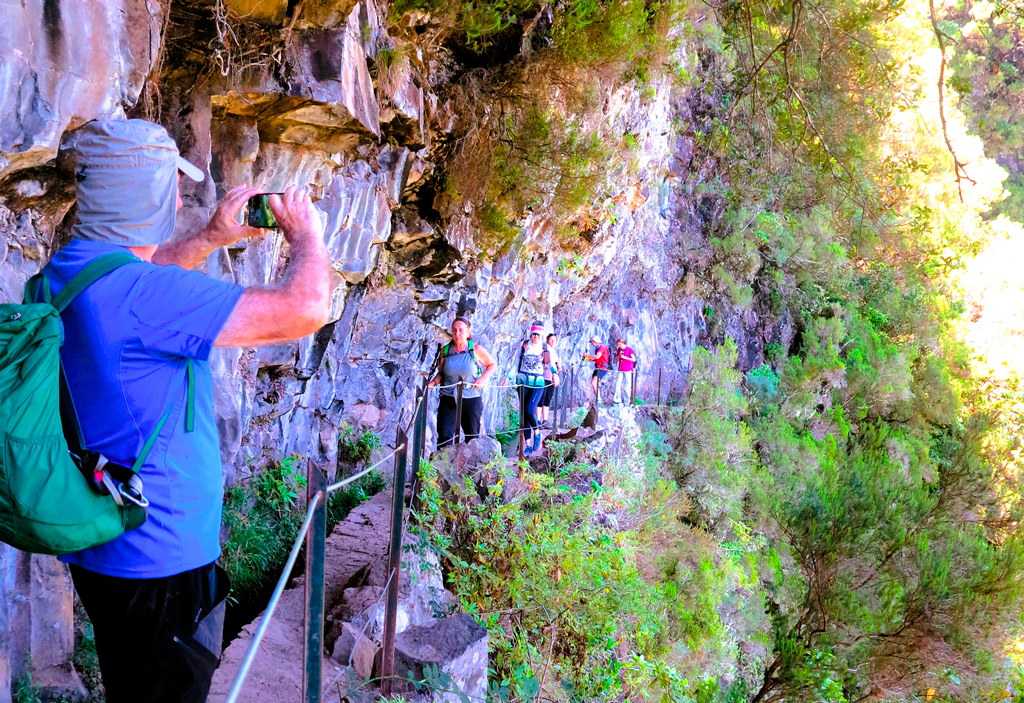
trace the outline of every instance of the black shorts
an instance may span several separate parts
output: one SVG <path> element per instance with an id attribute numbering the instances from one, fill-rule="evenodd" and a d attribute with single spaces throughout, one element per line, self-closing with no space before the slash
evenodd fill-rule
<path id="1" fill-rule="evenodd" d="M 601 380 L 607 375 L 608 371 L 607 369 L 595 369 L 592 375 L 592 378 L 596 377 L 599 380 Z"/>
<path id="2" fill-rule="evenodd" d="M 554 385 L 549 380 L 544 387 L 544 390 L 538 403 L 538 407 L 550 407 L 551 402 L 554 395 L 555 389 Z"/>

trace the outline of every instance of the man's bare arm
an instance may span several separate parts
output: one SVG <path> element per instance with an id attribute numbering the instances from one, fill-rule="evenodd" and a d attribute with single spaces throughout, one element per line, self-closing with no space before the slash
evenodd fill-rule
<path id="1" fill-rule="evenodd" d="M 219 205 L 207 226 L 180 239 L 176 239 L 162 244 L 153 255 L 153 263 L 164 265 L 178 265 L 186 269 L 193 269 L 206 259 L 209 254 L 219 247 L 231 245 L 240 240 L 265 234 L 263 229 L 240 225 L 236 221 L 237 215 L 249 197 L 260 192 L 258 188 L 251 188 L 246 185 L 240 185 L 229 191 Z"/>
<path id="2" fill-rule="evenodd" d="M 247 287 L 215 342 L 217 347 L 249 347 L 290 341 L 314 333 L 328 322 L 331 290 L 329 257 L 323 240 L 322 225 L 307 193 L 290 187 L 283 196 L 271 196 L 270 205 L 290 246 L 290 261 L 281 283 L 273 288 Z"/>

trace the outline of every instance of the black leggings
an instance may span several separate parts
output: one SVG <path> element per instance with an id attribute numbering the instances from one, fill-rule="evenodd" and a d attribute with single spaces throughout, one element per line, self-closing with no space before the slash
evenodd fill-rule
<path id="1" fill-rule="evenodd" d="M 437 447 L 440 449 L 453 443 L 453 438 L 457 435 L 456 420 L 456 399 L 452 396 L 441 395 L 439 402 L 437 416 Z M 468 398 L 464 397 L 462 403 L 461 427 L 466 442 L 479 436 L 481 431 L 482 398 Z"/>
<path id="2" fill-rule="evenodd" d="M 542 395 L 544 394 L 544 387 L 528 387 L 522 386 L 518 389 L 525 398 L 525 418 L 523 424 L 525 441 L 529 442 L 533 436 L 533 430 L 538 426 L 537 413 L 537 407 Z"/>

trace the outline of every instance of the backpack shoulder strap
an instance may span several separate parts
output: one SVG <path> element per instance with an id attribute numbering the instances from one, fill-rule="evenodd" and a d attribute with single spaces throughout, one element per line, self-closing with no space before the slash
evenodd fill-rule
<path id="1" fill-rule="evenodd" d="M 80 270 L 71 280 L 52 300 L 52 306 L 61 312 L 82 292 L 96 281 L 121 266 L 141 260 L 129 253 L 112 253 L 100 257 L 92 261 Z"/>
<path id="2" fill-rule="evenodd" d="M 27 304 L 39 302 L 51 303 L 51 292 L 49 279 L 41 271 L 31 277 L 26 282 L 24 290 L 23 304 Z M 42 301 L 38 300 L 41 295 Z"/>

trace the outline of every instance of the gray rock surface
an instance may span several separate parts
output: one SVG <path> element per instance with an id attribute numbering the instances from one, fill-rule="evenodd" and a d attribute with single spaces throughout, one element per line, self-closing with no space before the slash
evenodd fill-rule
<path id="1" fill-rule="evenodd" d="M 123 108 L 135 104 L 160 44 L 159 4 L 140 0 L 29 0 L 3 3 L 3 20 L 0 24 L 0 179 L 15 171 L 42 165 L 54 158 L 64 133 L 98 117 L 123 114 Z"/>
<path id="2" fill-rule="evenodd" d="M 73 697 L 84 695 L 85 690 L 70 661 L 74 645 L 73 598 L 68 569 L 53 556 L 24 554 L 0 543 L 0 639 L 0 701 L 10 701 L 12 684 L 26 672 L 26 666 L 30 664 L 33 683 L 49 694 Z"/>
<path id="3" fill-rule="evenodd" d="M 364 635 L 360 628 L 348 622 L 343 622 L 341 626 L 341 633 L 334 645 L 332 659 L 339 664 L 345 667 L 351 665 L 361 680 L 367 682 L 373 675 L 374 660 L 379 646 Z"/>
<path id="4" fill-rule="evenodd" d="M 476 700 L 485 699 L 487 691 L 487 630 L 476 623 L 475 619 L 470 614 L 459 614 L 435 622 L 427 626 L 411 627 L 396 637 L 395 658 L 395 674 L 397 678 L 407 680 L 411 677 L 417 680 L 423 680 L 425 667 L 434 667 L 451 677 L 452 692 L 434 693 L 431 700 L 447 703 L 459 703 L 461 692 Z"/>

